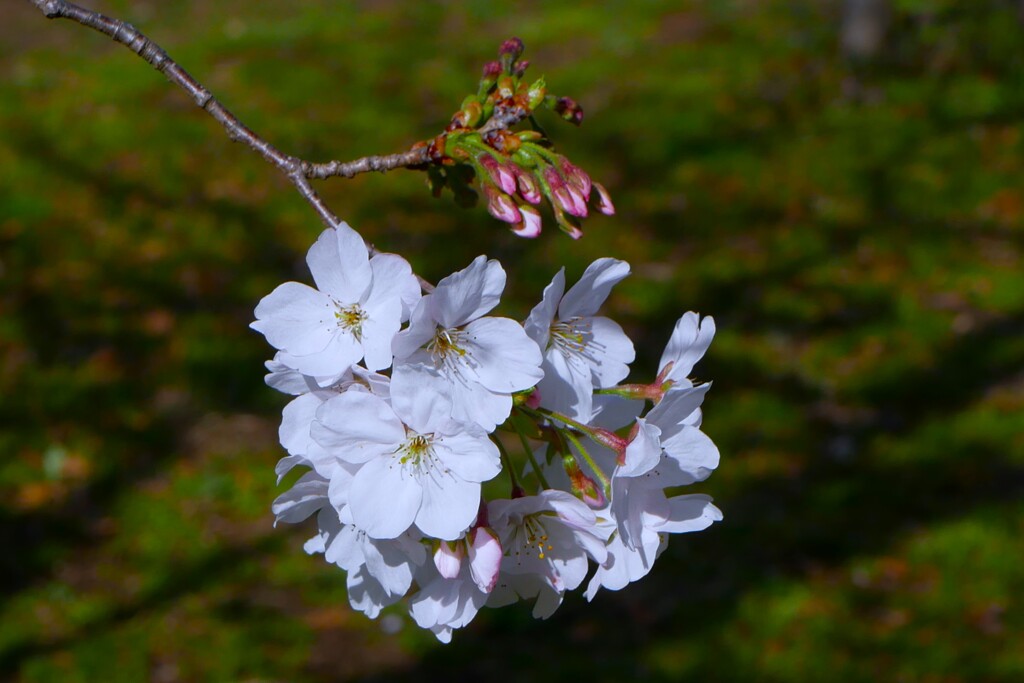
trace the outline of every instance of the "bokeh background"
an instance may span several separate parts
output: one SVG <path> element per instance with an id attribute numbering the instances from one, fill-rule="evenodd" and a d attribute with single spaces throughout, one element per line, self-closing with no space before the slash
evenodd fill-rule
<path id="1" fill-rule="evenodd" d="M 1024 37 L 1024 6 L 1015 0 L 761 0 L 515 4 L 509 3 L 190 1 L 92 2 L 148 32 L 249 125 L 286 151 L 320 160 L 398 151 L 442 128 L 502 39 L 518 34 L 554 93 L 574 96 L 587 110 L 582 129 L 541 117 L 561 150 L 612 190 L 619 214 L 589 219 L 578 243 L 549 226 L 538 241 L 519 241 L 484 213 L 430 197 L 419 174 L 405 171 L 318 184 L 331 206 L 374 243 L 409 257 L 418 272 L 435 281 L 482 253 L 502 259 L 511 275 L 502 311 L 522 318 L 561 264 L 573 280 L 594 257 L 628 259 L 634 271 L 606 306 L 637 342 L 636 378 L 649 377 L 676 318 L 687 309 L 715 316 L 720 332 L 696 375 L 714 381 L 704 426 L 723 452 L 720 470 L 696 489 L 714 495 L 726 519 L 705 533 L 676 538 L 647 580 L 589 603 L 573 594 L 550 621 L 534 622 L 525 605 L 484 613 L 443 647 L 400 613 L 374 623 L 347 608 L 342 572 L 300 550 L 311 528 L 271 528 L 277 420 L 287 398 L 263 386 L 263 363 L 272 349 L 248 327 L 256 301 L 283 280 L 308 280 L 303 258 L 321 225 L 278 172 L 225 134 L 162 77 L 119 45 L 70 22 L 47 21 L 26 2 L 5 2 L 0 34 L 0 678 L 23 681 L 420 681 L 439 674 L 457 680 L 986 681 L 1024 681 Z"/>

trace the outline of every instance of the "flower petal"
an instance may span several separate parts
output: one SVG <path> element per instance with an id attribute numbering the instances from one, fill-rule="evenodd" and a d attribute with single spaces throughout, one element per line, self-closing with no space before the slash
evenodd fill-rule
<path id="1" fill-rule="evenodd" d="M 272 346 L 295 355 L 305 355 L 321 351 L 327 346 L 337 329 L 334 316 L 336 307 L 328 296 L 306 285 L 295 282 L 287 282 L 280 285 L 260 301 L 255 310 L 256 321 L 250 323 L 251 328 L 263 334 Z M 286 363 L 290 367 L 296 367 Z"/>
<path id="2" fill-rule="evenodd" d="M 659 375 L 670 361 L 674 364 L 666 379 L 677 381 L 685 379 L 689 376 L 694 366 L 705 354 L 715 334 L 715 325 L 713 317 L 707 316 L 701 322 L 699 314 L 687 311 L 677 322 L 659 364 Z"/>
<path id="3" fill-rule="evenodd" d="M 311 438 L 310 433 L 311 425 L 315 419 L 317 410 L 324 400 L 315 393 L 308 393 L 297 397 L 286 405 L 282 413 L 282 420 L 279 430 L 279 439 L 282 446 L 292 455 L 305 455 Z"/>
<path id="4" fill-rule="evenodd" d="M 616 385 L 629 374 L 629 365 L 635 358 L 635 350 L 632 342 L 617 323 L 606 317 L 590 318 L 590 338 L 586 340 L 585 355 L 592 370 L 594 387 L 605 388 Z"/>
<path id="5" fill-rule="evenodd" d="M 353 463 L 362 463 L 377 456 L 392 452 L 405 440 L 405 427 L 387 403 L 372 394 L 352 391 L 341 394 L 324 403 L 317 411 L 317 419 L 311 427 L 311 435 L 318 444 L 340 459 Z"/>
<path id="6" fill-rule="evenodd" d="M 664 531 L 670 533 L 682 533 L 704 530 L 714 522 L 723 520 L 722 512 L 712 503 L 712 499 L 708 496 L 703 494 L 692 494 L 673 497 L 669 499 L 670 509 L 668 520 L 657 527 L 657 531 Z"/>
<path id="7" fill-rule="evenodd" d="M 411 267 L 405 259 L 395 254 L 378 254 L 369 260 L 373 275 L 373 285 L 364 304 L 368 309 L 381 299 L 397 297 L 400 301 L 402 306 L 402 321 L 406 321 L 421 297 L 420 285 L 412 271 Z"/>
<path id="8" fill-rule="evenodd" d="M 417 515 L 423 496 L 422 488 L 417 480 L 408 476 L 395 458 L 379 457 L 369 461 L 356 473 L 349 495 L 349 505 L 354 523 L 365 531 L 368 536 L 377 539 L 393 539 L 409 529 Z"/>
<path id="9" fill-rule="evenodd" d="M 593 316 L 604 302 L 613 286 L 630 274 L 630 265 L 626 262 L 611 258 L 600 258 L 591 264 L 577 283 L 565 294 L 559 306 L 558 316 L 563 321 L 573 317 L 586 317 Z"/>
<path id="10" fill-rule="evenodd" d="M 557 308 L 565 288 L 565 272 L 563 267 L 553 278 L 550 284 L 544 289 L 541 302 L 532 309 L 524 324 L 524 328 L 528 336 L 535 341 L 539 348 L 546 350 L 550 334 L 550 328 L 557 312 Z"/>
<path id="11" fill-rule="evenodd" d="M 385 369 L 391 366 L 393 358 L 392 353 L 392 343 L 401 326 L 401 312 L 402 302 L 397 298 L 389 298 L 365 304 L 368 317 L 362 325 L 362 334 L 361 339 L 365 365 L 368 370 L 377 371 Z"/>
<path id="12" fill-rule="evenodd" d="M 478 256 L 468 267 L 441 280 L 432 295 L 431 305 L 433 318 L 446 328 L 450 329 L 458 327 L 487 313 L 497 305 L 506 282 L 506 276 L 501 264 L 494 260 L 488 260 L 483 256 Z"/>
<path id="13" fill-rule="evenodd" d="M 506 318 L 489 317 L 476 320 L 465 327 L 468 342 L 464 348 L 475 364 L 476 375 L 483 386 L 495 392 L 510 393 L 533 387 L 544 376 L 541 368 L 542 356 L 537 344 L 527 336 L 522 327 L 516 321 Z"/>
<path id="14" fill-rule="evenodd" d="M 425 536 L 430 536 L 443 540 L 457 540 L 475 520 L 479 509 L 481 488 L 479 483 L 463 481 L 457 478 L 447 477 L 438 473 L 434 476 L 424 476 L 419 480 L 422 487 L 422 503 L 415 517 L 415 524 Z"/>
<path id="15" fill-rule="evenodd" d="M 449 421 L 439 428 L 439 434 L 434 443 L 434 452 L 436 456 L 452 474 L 463 480 L 478 483 L 490 480 L 501 471 L 500 455 L 497 447 L 477 425 Z"/>
<path id="16" fill-rule="evenodd" d="M 372 276 L 367 248 L 361 236 L 342 221 L 334 230 L 329 228 L 322 233 L 308 251 L 306 260 L 318 289 L 339 302 L 345 304 L 359 303 L 371 284 Z"/>

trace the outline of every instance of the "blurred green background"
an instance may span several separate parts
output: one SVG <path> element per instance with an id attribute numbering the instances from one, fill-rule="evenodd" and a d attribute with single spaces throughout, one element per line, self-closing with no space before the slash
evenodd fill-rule
<path id="1" fill-rule="evenodd" d="M 420 175 L 405 171 L 318 184 L 331 206 L 374 243 L 407 256 L 418 272 L 435 281 L 482 253 L 502 259 L 510 275 L 503 312 L 522 318 L 563 263 L 574 280 L 594 257 L 628 259 L 634 271 L 606 306 L 638 344 L 637 379 L 649 377 L 676 318 L 687 309 L 715 316 L 720 332 L 696 376 L 714 380 L 704 427 L 722 450 L 722 467 L 697 489 L 714 495 L 726 519 L 705 533 L 675 538 L 649 578 L 618 593 L 602 592 L 592 605 L 574 594 L 549 622 L 534 622 L 525 606 L 486 611 L 442 647 L 400 613 L 374 623 L 347 608 L 342 572 L 300 551 L 311 527 L 272 529 L 277 420 L 286 398 L 262 385 L 266 341 L 247 328 L 256 302 L 284 279 L 308 280 L 303 255 L 322 227 L 277 170 L 237 144 L 147 65 L 104 37 L 69 22 L 47 21 L 26 2 L 7 2 L 0 25 L 0 626 L 0 678 L 28 681 L 421 681 L 427 675 L 498 680 L 1024 681 L 1024 319 L 1024 8 L 1017 0 L 655 1 L 521 5 L 492 2 L 94 2 L 148 32 L 249 125 L 287 152 L 318 160 L 397 151 L 440 130 L 504 38 L 517 34 L 553 92 L 574 96 L 587 111 L 581 130 L 542 117 L 561 150 L 611 189 L 619 214 L 589 218 L 576 244 L 548 224 L 540 240 L 518 240 L 485 213 L 430 198 Z"/>

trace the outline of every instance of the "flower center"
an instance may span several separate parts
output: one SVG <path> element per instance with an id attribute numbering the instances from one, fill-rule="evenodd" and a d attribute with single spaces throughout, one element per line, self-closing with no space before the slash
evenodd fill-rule
<path id="1" fill-rule="evenodd" d="M 460 339 L 462 332 L 458 330 L 450 330 L 439 327 L 436 331 L 434 338 L 427 344 L 427 348 L 435 362 L 439 360 L 443 362 L 445 358 L 453 354 L 461 356 L 467 352 L 459 344 Z"/>
<path id="2" fill-rule="evenodd" d="M 361 341 L 362 326 L 368 317 L 367 313 L 357 304 L 352 304 L 347 306 L 338 305 L 338 309 L 335 313 L 338 327 L 347 331 L 353 335 L 357 340 Z"/>
<path id="3" fill-rule="evenodd" d="M 550 330 L 549 347 L 553 346 L 564 353 L 583 354 L 586 349 L 587 341 L 591 337 L 590 321 L 581 317 L 574 317 L 567 320 L 554 322 L 551 326 Z"/>
<path id="4" fill-rule="evenodd" d="M 436 368 L 440 369 L 450 376 L 461 375 L 465 368 L 473 365 L 473 359 L 464 342 L 464 331 L 456 329 L 447 329 L 438 327 L 434 336 L 425 346 L 430 354 L 431 360 Z"/>
<path id="5" fill-rule="evenodd" d="M 529 515 L 524 518 L 517 530 L 514 544 L 522 549 L 514 551 L 515 555 L 529 557 L 535 554 L 539 560 L 544 560 L 547 552 L 554 548 L 549 542 L 547 531 L 537 515 Z M 520 557 L 520 561 L 524 558 Z"/>
<path id="6" fill-rule="evenodd" d="M 433 448 L 434 434 L 422 435 L 407 429 L 407 437 L 405 441 L 395 452 L 399 463 L 403 468 L 405 472 L 415 477 L 429 476 L 434 479 L 448 475 L 449 471 L 435 453 Z"/>

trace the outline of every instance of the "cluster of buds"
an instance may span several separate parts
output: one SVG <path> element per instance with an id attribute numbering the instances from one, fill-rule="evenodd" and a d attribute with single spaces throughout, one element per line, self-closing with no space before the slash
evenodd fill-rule
<path id="1" fill-rule="evenodd" d="M 549 95 L 543 77 L 530 83 L 523 78 L 529 62 L 520 59 L 523 49 L 522 40 L 514 38 L 503 43 L 498 60 L 485 65 L 477 93 L 466 98 L 444 133 L 428 143 L 434 163 L 428 167 L 428 182 L 435 196 L 439 196 L 444 187 L 449 187 L 460 205 L 473 205 L 478 194 L 468 186 L 475 177 L 479 183 L 492 216 L 511 225 L 515 235 L 532 238 L 540 235 L 542 220 L 538 207 L 546 200 L 559 227 L 576 240 L 583 234 L 579 222 L 593 208 L 607 215 L 614 214 L 614 207 L 606 188 L 592 180 L 587 173 L 553 150 L 550 142 L 533 119 L 534 112 L 543 105 L 578 126 L 583 118 L 582 108 L 571 98 Z M 512 127 L 528 118 L 535 126 L 531 130 L 511 131 Z"/>

